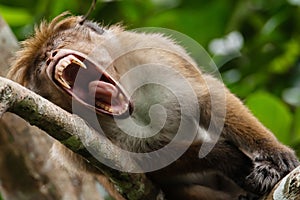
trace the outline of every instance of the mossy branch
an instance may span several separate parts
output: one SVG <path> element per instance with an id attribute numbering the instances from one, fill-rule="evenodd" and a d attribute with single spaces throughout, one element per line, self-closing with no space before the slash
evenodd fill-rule
<path id="1" fill-rule="evenodd" d="M 261 199 L 264 200 L 300 200 L 300 166 L 299 166 L 296 168 L 280 181 L 279 181 L 270 193 L 263 198 Z"/>
<path id="2" fill-rule="evenodd" d="M 124 159 L 123 155 L 116 148 L 112 148 L 112 143 L 106 138 L 87 125 L 85 121 L 76 115 L 71 114 L 33 92 L 14 82 L 8 79 L 0 77 L 0 117 L 6 112 L 11 112 L 18 115 L 30 123 L 30 124 L 38 127 L 62 143 L 70 149 L 84 157 L 87 161 L 107 175 L 118 188 L 122 195 L 127 199 L 133 200 L 142 199 L 163 199 L 158 189 L 148 180 L 144 174 L 134 174 L 121 172 L 108 167 L 92 156 L 90 152 L 91 150 L 119 168 L 133 169 L 134 170 L 136 166 L 133 161 L 128 158 Z"/>

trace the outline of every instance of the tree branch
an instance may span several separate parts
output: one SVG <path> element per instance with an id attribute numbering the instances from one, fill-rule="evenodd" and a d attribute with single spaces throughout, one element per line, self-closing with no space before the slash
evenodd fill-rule
<path id="1" fill-rule="evenodd" d="M 87 125 L 85 121 L 76 115 L 71 114 L 33 92 L 10 80 L 0 77 L 0 116 L 1 116 L 8 111 L 18 115 L 33 125 L 37 126 L 75 152 L 81 155 L 93 165 L 100 170 L 112 180 L 119 189 L 120 193 L 127 199 L 163 199 L 163 198 L 159 190 L 148 180 L 144 174 L 131 174 L 117 171 L 108 167 L 93 157 L 87 149 L 91 150 L 96 154 L 109 161 L 120 168 L 133 169 L 133 170 L 137 167 L 130 158 L 126 157 L 114 148 L 112 143 L 103 136 Z"/>
<path id="2" fill-rule="evenodd" d="M 84 120 L 77 116 L 69 113 L 52 103 L 31 91 L 8 79 L 0 77 L 0 116 L 8 111 L 18 115 L 33 125 L 37 126 L 62 143 L 76 153 L 80 154 L 94 166 L 100 170 L 109 177 L 116 185 L 123 196 L 128 199 L 164 199 L 162 193 L 146 178 L 144 174 L 133 174 L 121 172 L 110 168 L 105 165 L 92 156 L 87 149 L 91 150 L 120 168 L 130 168 L 134 170 L 137 167 L 133 161 L 123 155 L 112 147 L 113 144 L 106 138 L 88 126 Z M 262 198 L 262 200 L 300 200 L 300 165 L 279 182 L 269 194 Z"/>
<path id="3" fill-rule="evenodd" d="M 299 166 L 296 168 L 280 181 L 279 181 L 270 193 L 263 198 L 261 199 L 264 200 L 300 200 L 300 166 Z"/>

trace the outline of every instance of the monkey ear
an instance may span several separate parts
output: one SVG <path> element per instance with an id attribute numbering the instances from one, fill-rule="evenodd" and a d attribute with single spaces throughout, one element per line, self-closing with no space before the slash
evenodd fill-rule
<path id="1" fill-rule="evenodd" d="M 26 86 L 29 81 L 27 77 L 28 77 L 26 73 L 26 69 L 19 67 L 11 67 L 6 76 L 8 78 L 24 86 Z"/>
<path id="2" fill-rule="evenodd" d="M 249 151 L 247 151 L 244 149 L 240 147 L 239 150 L 249 158 L 252 160 L 254 160 L 254 155 L 251 155 Z"/>

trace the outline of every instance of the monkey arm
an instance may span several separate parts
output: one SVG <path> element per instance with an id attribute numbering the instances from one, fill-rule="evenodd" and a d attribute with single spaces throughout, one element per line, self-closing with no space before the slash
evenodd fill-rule
<path id="1" fill-rule="evenodd" d="M 254 164 L 254 167 L 250 174 L 246 177 L 246 184 L 249 189 L 256 193 L 264 193 L 268 191 L 285 175 L 300 164 L 293 151 L 279 142 L 274 135 L 255 118 L 242 102 L 218 81 L 211 77 L 204 77 L 208 85 L 212 85 L 224 88 L 224 96 L 220 95 L 217 91 L 210 91 L 209 95 L 203 97 L 205 102 L 210 102 L 208 98 L 214 95 L 218 98 L 227 98 L 224 104 L 226 113 L 224 121 L 224 126 L 222 130 L 221 137 L 233 144 L 252 160 Z M 220 115 L 218 112 L 219 109 L 214 109 L 215 113 L 210 113 L 213 112 L 212 106 L 216 106 L 209 104 L 201 104 L 202 108 L 205 112 L 201 112 L 201 120 L 200 125 L 206 127 L 207 127 L 212 115 Z M 218 122 L 213 122 L 215 126 L 219 126 Z"/>
<path id="2" fill-rule="evenodd" d="M 229 138 L 234 143 L 247 155 L 254 161 L 254 169 L 246 180 L 251 187 L 263 193 L 269 190 L 282 177 L 297 166 L 299 165 L 299 162 L 293 151 L 280 143 L 270 131 L 262 125 L 236 97 L 233 94 L 227 93 L 227 114 L 223 131 L 224 137 Z"/>

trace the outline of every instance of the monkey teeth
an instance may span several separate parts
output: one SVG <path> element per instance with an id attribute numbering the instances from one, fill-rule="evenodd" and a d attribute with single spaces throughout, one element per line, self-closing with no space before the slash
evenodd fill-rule
<path id="1" fill-rule="evenodd" d="M 61 85 L 67 88 L 67 89 L 71 89 L 71 86 L 61 77 L 55 79 L 57 80 L 57 81 L 61 83 Z"/>
<path id="2" fill-rule="evenodd" d="M 113 77 L 101 67 L 94 63 L 86 57 L 76 53 L 77 52 L 71 53 L 67 52 L 67 54 L 61 53 L 57 57 L 50 59 L 50 63 L 45 63 L 49 66 L 48 74 L 55 83 L 56 84 L 80 103 L 91 109 L 95 109 L 98 114 L 103 113 L 113 116 L 128 116 L 129 112 L 132 110 L 130 102 L 125 92 L 119 83 L 114 80 Z M 80 71 L 82 67 L 84 70 Z"/>
<path id="3" fill-rule="evenodd" d="M 81 61 L 79 59 L 72 55 L 71 55 L 66 58 L 70 58 L 71 62 L 76 64 L 81 67 L 85 69 L 87 69 L 86 65 Z"/>
<path id="4" fill-rule="evenodd" d="M 70 55 L 60 60 L 59 61 L 56 66 L 55 69 L 55 79 L 64 87 L 68 89 L 71 89 L 71 87 L 67 81 L 63 78 L 63 72 L 69 65 L 73 63 L 77 65 L 82 68 L 87 69 L 86 65 L 81 61 L 79 59 L 72 55 Z"/>
<path id="5" fill-rule="evenodd" d="M 101 108 L 111 113 L 113 112 L 113 109 L 110 107 L 100 102 L 96 102 L 96 105 Z"/>
<path id="6" fill-rule="evenodd" d="M 124 96 L 120 93 L 119 92 L 119 96 L 118 96 L 121 101 L 124 101 Z"/>
<path id="7" fill-rule="evenodd" d="M 113 113 L 114 111 L 114 109 L 110 106 L 101 102 L 97 101 L 95 102 L 97 103 L 95 103 L 97 107 L 101 107 L 99 108 L 103 109 L 108 112 Z M 124 113 L 127 109 L 128 108 L 128 104 L 126 104 L 123 108 L 122 110 L 118 111 L 118 114 Z"/>

